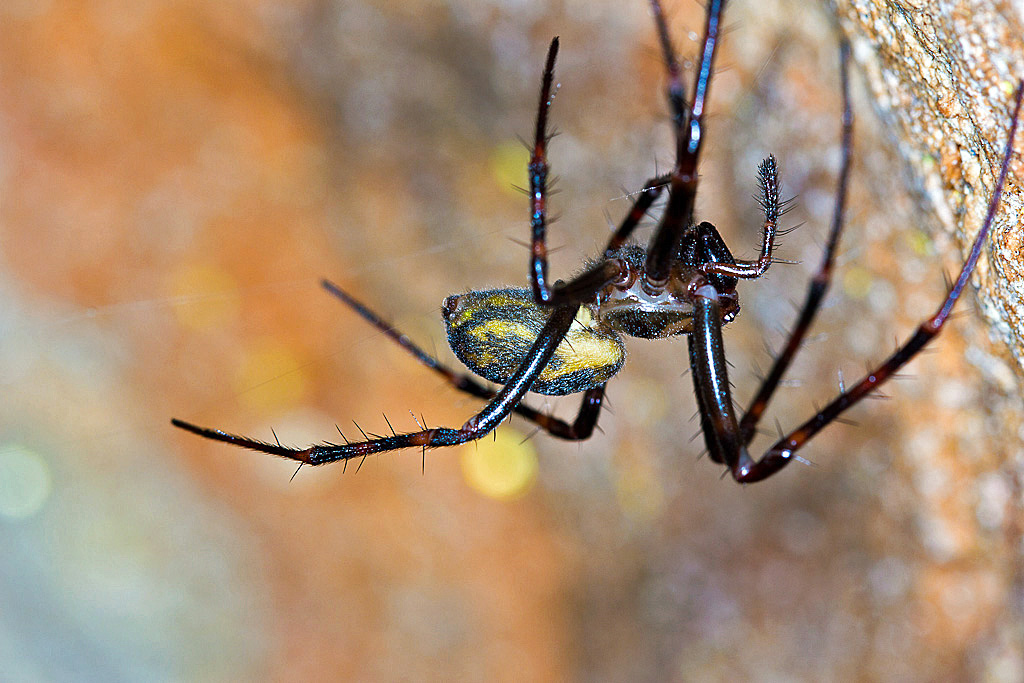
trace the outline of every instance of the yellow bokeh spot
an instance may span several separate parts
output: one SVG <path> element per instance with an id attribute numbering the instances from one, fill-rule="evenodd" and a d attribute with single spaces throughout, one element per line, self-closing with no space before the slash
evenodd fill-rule
<path id="1" fill-rule="evenodd" d="M 514 187 L 526 187 L 528 183 L 527 167 L 529 162 L 529 152 L 520 141 L 515 140 L 501 143 L 492 148 L 489 160 L 489 164 L 492 175 L 501 188 L 511 193 L 515 192 Z"/>
<path id="2" fill-rule="evenodd" d="M 907 230 L 902 234 L 903 242 L 911 248 L 914 254 L 921 256 L 931 256 L 932 252 L 932 240 L 924 230 Z"/>
<path id="3" fill-rule="evenodd" d="M 171 274 L 168 284 L 169 295 L 177 304 L 174 308 L 177 319 L 182 325 L 195 330 L 223 326 L 226 320 L 235 316 L 239 306 L 239 297 L 235 280 L 224 270 L 214 265 L 191 263 L 182 266 Z"/>
<path id="4" fill-rule="evenodd" d="M 485 496 L 501 500 L 515 499 L 526 493 L 535 481 L 538 469 L 537 455 L 530 441 L 525 441 L 521 434 L 511 428 L 500 428 L 494 436 L 489 435 L 462 448 L 461 462 L 464 478 L 470 486 Z"/>
<path id="5" fill-rule="evenodd" d="M 921 230 L 911 230 L 904 233 L 903 237 L 904 241 L 908 244 L 915 253 L 922 256 L 930 255 L 932 242 L 927 234 Z"/>
<path id="6" fill-rule="evenodd" d="M 244 350 L 236 376 L 235 388 L 242 402 L 251 408 L 263 412 L 275 412 L 295 406 L 307 393 L 309 383 L 304 360 L 292 349 L 276 339 L 264 339 L 257 342 Z"/>
<path id="7" fill-rule="evenodd" d="M 863 299 L 867 297 L 873 281 L 873 277 L 871 272 L 864 268 L 856 266 L 852 266 L 844 273 L 842 281 L 843 289 L 846 295 L 851 298 L 858 299 Z"/>
<path id="8" fill-rule="evenodd" d="M 0 516 L 13 519 L 23 519 L 33 516 L 41 509 L 49 497 L 52 490 L 52 483 L 49 464 L 37 453 L 16 445 L 6 445 L 0 453 Z"/>

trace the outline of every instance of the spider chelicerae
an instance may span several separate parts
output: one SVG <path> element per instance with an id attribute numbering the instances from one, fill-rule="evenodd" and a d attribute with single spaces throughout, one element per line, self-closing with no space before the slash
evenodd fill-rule
<path id="1" fill-rule="evenodd" d="M 849 46 L 841 40 L 840 77 L 844 105 L 841 126 L 842 157 L 832 221 L 821 264 L 812 279 L 796 323 L 747 410 L 739 416 L 731 396 L 721 328 L 738 314 L 737 280 L 759 278 L 770 267 L 781 207 L 776 159 L 769 157 L 759 167 L 760 200 L 765 216 L 760 257 L 754 261 L 736 260 L 711 222 L 695 222 L 693 212 L 706 109 L 725 0 L 708 0 L 701 54 L 690 100 L 685 97 L 683 79 L 659 0 L 649 0 L 668 74 L 667 96 L 676 143 L 675 163 L 671 172 L 647 181 L 602 254 L 568 282 L 549 282 L 546 245 L 548 180 L 548 114 L 554 92 L 554 66 L 559 47 L 558 37 L 551 42 L 544 69 L 529 172 L 531 227 L 530 289 L 510 288 L 471 292 L 448 297 L 441 306 L 452 350 L 472 372 L 503 387 L 495 391 L 470 376 L 446 367 L 336 285 L 324 281 L 325 288 L 459 390 L 487 401 L 487 405 L 460 428 L 429 428 L 384 436 L 362 434 L 362 440 L 320 444 L 298 449 L 204 428 L 174 418 L 174 425 L 204 437 L 315 465 L 413 447 L 423 449 L 460 444 L 486 436 L 514 411 L 559 439 L 584 440 L 591 436 L 601 410 L 606 384 L 620 369 L 626 356 L 620 334 L 649 339 L 687 334 L 690 364 L 705 444 L 711 460 L 726 467 L 738 483 L 761 481 L 785 467 L 814 435 L 890 378 L 940 332 L 973 272 L 997 209 L 1012 152 L 1024 85 L 1017 88 L 1011 126 L 996 186 L 983 224 L 956 281 L 939 307 L 890 357 L 755 459 L 747 452 L 761 417 L 812 323 L 830 283 L 844 216 L 851 155 L 853 122 L 848 83 Z M 550 395 L 583 394 L 582 404 L 572 424 L 530 407 L 522 401 L 528 391 Z M 668 196 L 647 249 L 629 241 L 639 223 L 662 194 Z"/>

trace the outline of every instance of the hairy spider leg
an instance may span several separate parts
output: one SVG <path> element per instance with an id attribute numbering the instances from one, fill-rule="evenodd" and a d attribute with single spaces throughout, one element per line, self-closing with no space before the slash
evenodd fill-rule
<path id="1" fill-rule="evenodd" d="M 667 94 L 677 142 L 677 159 L 675 168 L 669 176 L 670 198 L 658 228 L 651 242 L 645 269 L 647 281 L 656 288 L 665 284 L 684 234 L 694 226 L 693 207 L 699 179 L 698 170 L 699 155 L 703 142 L 703 118 L 711 80 L 725 0 L 711 0 L 707 7 L 705 30 L 699 73 L 695 82 L 692 104 L 688 107 L 685 101 L 679 66 L 660 0 L 651 0 L 651 6 L 669 79 Z M 759 167 L 759 183 L 762 189 L 762 203 L 765 213 L 761 251 L 758 260 L 729 263 L 708 263 L 700 265 L 703 273 L 727 277 L 750 279 L 761 277 L 772 263 L 772 254 L 777 231 L 777 221 L 781 212 L 777 167 L 774 157 L 770 156 Z"/>
<path id="2" fill-rule="evenodd" d="M 670 78 L 668 97 L 677 138 L 676 162 L 670 178 L 668 203 L 650 244 L 645 268 L 647 281 L 655 288 L 663 287 L 667 283 L 673 262 L 684 233 L 693 223 L 693 208 L 698 182 L 697 168 L 703 140 L 703 119 L 714 59 L 717 50 L 720 26 L 725 0 L 708 0 L 704 36 L 699 68 L 694 87 L 694 93 L 689 106 L 683 101 L 679 67 L 659 0 L 650 0 Z"/>
<path id="3" fill-rule="evenodd" d="M 677 138 L 677 161 L 675 170 L 666 177 L 655 178 L 648 181 L 631 215 L 637 215 L 634 222 L 627 220 L 611 239 L 605 253 L 606 257 L 625 242 L 646 210 L 655 200 L 667 183 L 671 187 L 669 203 L 652 242 L 646 266 L 648 281 L 664 283 L 684 233 L 692 222 L 692 207 L 697 185 L 697 165 L 702 139 L 702 122 L 718 35 L 724 0 L 713 0 L 708 8 L 700 73 L 695 85 L 693 105 L 688 108 L 683 98 L 680 70 L 669 35 L 667 24 L 659 0 L 650 0 L 669 76 L 668 97 Z M 554 78 L 553 71 L 559 45 L 557 36 L 551 43 L 546 61 L 536 122 L 534 145 L 529 166 L 532 238 L 530 271 L 534 299 L 538 304 L 555 305 L 584 301 L 619 276 L 618 264 L 608 260 L 601 261 L 570 282 L 553 287 L 549 286 L 546 240 L 547 216 L 547 177 L 550 169 L 546 159 L 547 134 L 547 116 L 553 97 Z M 731 264 L 702 264 L 704 272 L 732 277 L 759 278 L 771 263 L 779 209 L 777 173 L 773 157 L 762 163 L 759 175 L 764 192 L 766 217 L 761 254 L 757 261 Z M 647 203 L 638 214 L 637 209 L 642 203 Z"/>
<path id="4" fill-rule="evenodd" d="M 669 181 L 669 176 L 665 175 L 650 179 L 645 183 L 629 212 L 619 227 L 609 240 L 605 249 L 604 256 L 608 258 L 621 248 L 662 192 Z"/>
<path id="5" fill-rule="evenodd" d="M 534 144 L 528 168 L 531 209 L 531 257 L 530 270 L 533 295 L 537 303 L 548 303 L 553 301 L 554 293 L 547 280 L 548 267 L 546 242 L 547 214 L 547 180 L 549 169 L 546 157 L 546 148 L 550 138 L 547 132 L 547 116 L 553 97 L 552 89 L 555 63 L 559 46 L 559 40 L 557 35 L 550 44 L 542 79 L 542 85 L 535 126 Z"/>
<path id="6" fill-rule="evenodd" d="M 497 392 L 486 387 L 467 374 L 456 373 L 419 347 L 406 336 L 381 318 L 377 314 L 332 282 L 323 280 L 321 285 L 429 368 L 437 372 L 454 388 L 481 399 L 492 400 Z M 592 434 L 602 405 L 604 385 L 586 391 L 579 411 L 572 425 L 523 404 L 517 405 L 512 411 L 531 421 L 554 436 L 568 440 L 585 440 Z M 604 256 L 609 256 L 619 249 L 645 216 L 664 188 L 669 176 L 659 176 L 648 180 L 640 191 L 631 208 L 607 244 Z M 548 99 L 542 96 L 542 106 Z"/>
<path id="7" fill-rule="evenodd" d="M 405 335 L 366 306 L 332 282 L 323 279 L 322 286 L 428 368 L 438 373 L 454 389 L 484 400 L 492 400 L 497 392 L 487 387 L 468 374 L 456 372 L 423 350 Z M 592 434 L 602 402 L 604 386 L 586 390 L 578 415 L 572 424 L 566 422 L 521 403 L 513 407 L 513 412 L 529 420 L 553 436 L 567 440 L 585 440 Z"/>
<path id="8" fill-rule="evenodd" d="M 500 390 L 494 393 L 468 378 L 461 378 L 420 349 L 371 311 L 339 288 L 325 281 L 325 287 L 426 365 L 443 375 L 455 388 L 491 401 L 459 429 L 439 428 L 338 444 L 323 443 L 301 450 L 195 425 L 174 417 L 171 424 L 203 437 L 315 465 L 411 447 L 431 447 L 455 445 L 479 438 L 492 430 L 514 410 L 554 435 L 565 439 L 582 440 L 588 438 L 595 428 L 603 401 L 604 385 L 586 391 L 578 414 L 572 425 L 519 404 L 523 397 L 548 362 L 570 327 L 582 301 L 619 276 L 619 265 L 606 261 L 567 284 L 551 289 L 546 288 L 546 249 L 544 245 L 547 165 L 545 157 L 547 112 L 550 106 L 554 66 L 559 44 L 557 36 L 550 45 L 543 75 L 534 152 L 530 165 L 531 197 L 533 212 L 534 255 L 531 267 L 536 292 L 540 283 L 549 294 L 546 304 L 553 306 L 551 316 L 517 370 Z M 609 241 L 606 253 L 619 246 L 633 231 L 666 184 L 664 177 L 649 180 L 629 213 Z M 539 249 L 541 266 L 536 264 Z"/>
<path id="9" fill-rule="evenodd" d="M 800 347 L 818 311 L 831 282 L 835 259 L 843 226 L 852 153 L 853 117 L 849 87 L 849 71 L 850 47 L 844 37 L 840 42 L 840 77 L 843 108 L 841 123 L 841 160 L 836 196 L 829 235 L 819 269 L 809 283 L 808 290 L 797 321 L 782 351 L 777 357 L 740 422 L 740 428 L 743 445 L 749 445 L 755 436 L 757 425 L 782 378 Z"/>
<path id="10" fill-rule="evenodd" d="M 547 218 L 547 182 L 549 167 L 546 157 L 546 148 L 550 137 L 547 131 L 547 116 L 553 97 L 554 68 L 560 41 L 556 36 L 550 44 L 542 80 L 542 85 L 535 128 L 534 144 L 528 168 L 531 206 L 531 247 L 530 278 L 534 299 L 539 305 L 556 306 L 581 303 L 593 297 L 595 293 L 621 276 L 620 264 L 616 261 L 604 259 L 569 282 L 550 286 L 548 282 L 548 266 L 546 240 Z M 611 243 L 624 240 L 636 226 L 628 218 L 611 239 Z M 648 201 L 653 202 L 660 190 L 650 186 L 660 179 L 652 179 L 645 187 L 639 201 L 647 201 L 648 193 L 655 193 Z M 642 212 L 637 218 L 637 223 L 642 216 Z"/>
<path id="11" fill-rule="evenodd" d="M 841 414 L 882 385 L 939 334 L 966 286 L 979 258 L 1000 203 L 1003 188 L 1012 157 L 1014 141 L 1019 121 L 1024 84 L 1021 80 L 1016 90 L 1011 124 L 998 178 L 983 224 L 955 283 L 934 314 L 919 325 L 915 333 L 888 358 L 848 390 L 843 392 L 804 423 L 777 441 L 756 462 L 751 459 L 736 427 L 730 426 L 728 414 L 718 415 L 718 404 L 714 404 L 711 425 L 716 431 L 717 442 L 735 480 L 742 483 L 750 483 L 762 480 L 778 472 L 792 460 L 798 450 L 823 428 L 838 418 Z M 716 316 L 717 300 L 698 296 L 697 307 L 701 312 L 699 317 L 695 314 L 694 336 L 705 341 L 711 355 L 721 355 L 721 348 L 714 348 L 716 335 L 720 346 L 720 323 Z M 715 387 L 723 401 L 728 399 L 728 382 L 723 362 L 720 376 L 711 378 L 721 383 L 721 387 Z M 705 394 L 711 397 L 712 391 L 705 387 Z"/>
<path id="12" fill-rule="evenodd" d="M 457 445 L 481 438 L 499 425 L 513 410 L 550 360 L 555 350 L 573 323 L 579 305 L 566 305 L 556 307 L 520 366 L 490 402 L 459 429 L 443 428 L 424 429 L 419 431 L 378 437 L 342 444 L 325 443 L 310 446 L 304 449 L 291 448 L 217 430 L 204 428 L 176 419 L 171 420 L 173 425 L 203 437 L 291 459 L 311 465 L 316 465 L 362 457 L 372 454 L 414 447 L 426 448 Z M 591 408 L 595 422 L 600 405 Z M 586 412 L 588 407 L 585 401 L 581 412 Z"/>
<path id="13" fill-rule="evenodd" d="M 935 313 L 921 324 L 908 341 L 894 352 L 888 359 L 799 427 L 777 441 L 755 464 L 744 471 L 740 470 L 738 480 L 748 482 L 760 481 L 781 469 L 793 458 L 796 451 L 825 426 L 836 419 L 843 412 L 880 386 L 909 361 L 940 333 L 952 310 L 967 285 L 978 260 L 1000 203 L 1003 188 L 1013 154 L 1013 144 L 1019 121 L 1024 81 L 1020 81 L 1016 91 L 1012 121 L 999 175 L 983 225 L 973 243 L 971 251 L 954 285 Z"/>

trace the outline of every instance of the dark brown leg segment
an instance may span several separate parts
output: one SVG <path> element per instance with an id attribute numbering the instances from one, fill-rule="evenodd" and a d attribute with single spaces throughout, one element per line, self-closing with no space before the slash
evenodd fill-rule
<path id="1" fill-rule="evenodd" d="M 752 466 L 733 468 L 732 473 L 737 481 L 747 483 L 759 481 L 779 471 L 793 459 L 797 451 L 822 429 L 863 398 L 879 388 L 939 334 L 967 284 L 979 258 L 998 208 L 1013 152 L 1013 145 L 1019 121 L 1024 80 L 1017 87 L 1011 125 L 997 182 L 981 229 L 975 239 L 970 253 L 949 293 L 933 315 L 922 323 L 908 341 L 898 348 L 889 358 L 800 426 L 780 439 Z"/>
<path id="2" fill-rule="evenodd" d="M 848 43 L 842 39 L 841 44 L 840 73 L 843 107 L 841 130 L 841 164 L 835 204 L 828 240 L 820 267 L 812 279 L 798 319 L 783 349 L 776 359 L 740 423 L 743 443 L 749 445 L 755 435 L 758 422 L 762 417 L 773 394 L 800 347 L 818 311 L 830 284 L 839 241 L 843 227 L 852 149 L 853 116 L 850 101 L 848 69 L 850 50 Z"/>

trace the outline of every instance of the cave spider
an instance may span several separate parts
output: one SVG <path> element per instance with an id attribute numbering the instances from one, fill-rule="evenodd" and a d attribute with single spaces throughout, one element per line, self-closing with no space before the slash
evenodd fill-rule
<path id="1" fill-rule="evenodd" d="M 690 100 L 686 101 L 682 76 L 659 0 L 650 0 L 668 76 L 667 95 L 676 142 L 676 161 L 670 173 L 648 180 L 602 254 L 568 282 L 549 282 L 546 245 L 548 180 L 547 119 L 553 95 L 554 66 L 559 47 L 558 37 L 551 42 L 544 69 L 529 171 L 532 234 L 529 289 L 505 288 L 449 296 L 441 307 L 453 351 L 475 374 L 503 386 L 495 392 L 469 375 L 450 370 L 336 285 L 325 281 L 325 288 L 459 390 L 489 402 L 460 428 L 423 428 L 419 431 L 381 436 L 363 434 L 363 439 L 294 449 L 172 419 L 173 425 L 207 438 L 315 465 L 412 447 L 424 449 L 466 443 L 490 433 L 513 411 L 559 439 L 583 440 L 592 436 L 601 408 L 607 381 L 621 369 L 625 356 L 621 334 L 650 339 L 686 334 L 703 438 L 711 460 L 728 468 L 736 482 L 747 483 L 763 480 L 785 467 L 815 434 L 885 382 L 939 334 L 972 274 L 996 213 L 1012 153 L 1024 85 L 1017 87 L 1012 120 L 998 179 L 983 225 L 955 282 L 937 310 L 891 356 L 798 427 L 780 438 L 757 460 L 747 451 L 767 406 L 812 323 L 830 283 L 843 223 L 851 155 L 853 122 L 848 83 L 849 46 L 842 41 L 840 65 L 843 106 L 841 129 L 842 157 L 832 221 L 821 264 L 812 279 L 796 323 L 747 410 L 738 416 L 731 396 L 721 328 L 738 314 L 737 280 L 760 278 L 771 264 L 781 206 L 777 166 L 771 156 L 757 170 L 764 218 L 761 252 L 757 261 L 736 261 L 714 226 L 707 222 L 695 223 L 693 215 L 706 108 L 725 0 L 709 0 L 698 69 Z M 522 401 L 528 391 L 550 395 L 583 394 L 582 404 L 572 424 L 530 407 Z M 628 239 L 661 194 L 668 194 L 665 207 L 646 250 Z"/>

